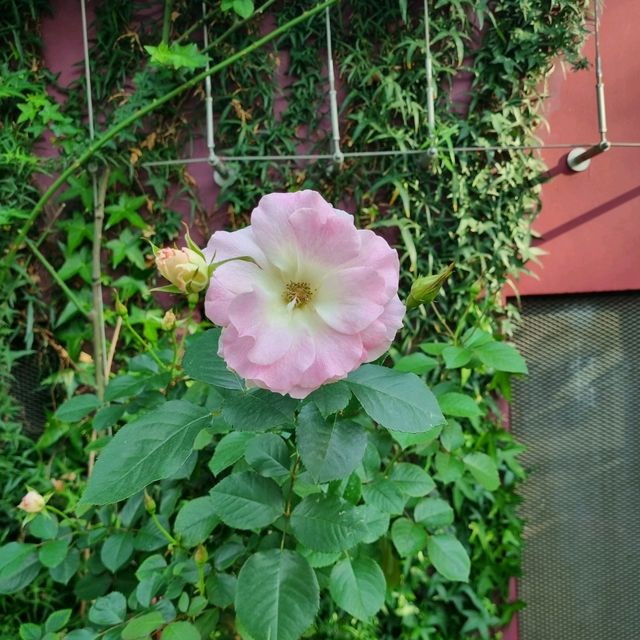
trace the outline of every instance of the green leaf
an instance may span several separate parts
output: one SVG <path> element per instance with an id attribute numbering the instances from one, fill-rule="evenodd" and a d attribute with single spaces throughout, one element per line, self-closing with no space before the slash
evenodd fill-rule
<path id="1" fill-rule="evenodd" d="M 254 389 L 247 392 L 235 394 L 227 399 L 223 407 L 223 416 L 228 423 L 238 430 L 243 431 L 265 431 L 284 424 L 292 423 L 295 410 L 298 402 L 292 398 L 261 389 Z"/>
<path id="2" fill-rule="evenodd" d="M 414 519 L 431 529 L 437 529 L 452 524 L 454 520 L 454 514 L 453 510 L 447 501 L 440 498 L 430 497 L 419 502 L 416 506 L 414 512 Z"/>
<path id="3" fill-rule="evenodd" d="M 182 68 L 192 70 L 206 66 L 209 56 L 199 52 L 197 46 L 193 43 L 182 45 L 175 41 L 169 45 L 162 41 L 157 47 L 147 45 L 143 48 L 150 54 L 150 62 L 156 66 L 167 66 L 176 69 Z"/>
<path id="4" fill-rule="evenodd" d="M 124 221 L 141 229 L 145 229 L 148 225 L 138 212 L 139 209 L 146 204 L 147 200 L 146 196 L 141 196 L 135 197 L 125 193 L 119 195 L 118 203 L 105 207 L 105 212 L 109 215 L 104 228 L 108 229 L 119 223 Z"/>
<path id="5" fill-rule="evenodd" d="M 60 583 L 66 585 L 77 572 L 80 566 L 80 552 L 76 549 L 72 548 L 61 563 L 49 570 L 49 573 L 54 582 Z"/>
<path id="6" fill-rule="evenodd" d="M 112 251 L 112 267 L 117 268 L 125 259 L 139 269 L 145 270 L 145 258 L 140 246 L 141 241 L 140 236 L 133 234 L 127 226 L 121 233 L 119 237 L 106 242 L 106 246 Z"/>
<path id="7" fill-rule="evenodd" d="M 363 485 L 362 491 L 365 502 L 372 505 L 381 511 L 391 514 L 399 514 L 403 512 L 406 499 L 395 484 L 389 480 L 384 478 L 379 478 L 370 483 Z"/>
<path id="8" fill-rule="evenodd" d="M 126 614 L 126 600 L 123 594 L 119 592 L 113 592 L 107 595 L 97 598 L 89 610 L 88 616 L 90 621 L 97 625 L 104 626 L 109 626 L 117 624 L 124 621 Z"/>
<path id="9" fill-rule="evenodd" d="M 20 625 L 19 630 L 19 636 L 21 640 L 41 640 L 42 634 L 42 630 L 41 626 L 31 623 L 25 623 Z"/>
<path id="10" fill-rule="evenodd" d="M 165 627 L 162 633 L 162 640 L 201 640 L 201 636 L 200 633 L 196 627 L 190 623 L 185 621 L 180 621 L 178 622 L 174 622 Z"/>
<path id="11" fill-rule="evenodd" d="M 98 431 L 106 429 L 114 426 L 124 413 L 126 408 L 124 405 L 110 405 L 102 408 L 97 412 L 93 420 L 92 427 Z"/>
<path id="12" fill-rule="evenodd" d="M 72 611 L 71 609 L 65 609 L 56 611 L 49 615 L 45 623 L 45 632 L 50 633 L 54 633 L 64 628 L 67 624 L 70 618 Z"/>
<path id="13" fill-rule="evenodd" d="M 101 560 L 105 567 L 112 573 L 114 573 L 127 562 L 133 553 L 134 548 L 133 539 L 133 534 L 128 531 L 119 531 L 106 539 L 102 547 L 100 555 Z"/>
<path id="14" fill-rule="evenodd" d="M 157 611 L 152 611 L 141 616 L 130 620 L 122 631 L 121 636 L 122 640 L 147 640 L 152 632 L 160 628 L 164 623 L 164 619 L 161 613 Z M 163 631 L 163 640 L 165 637 Z"/>
<path id="15" fill-rule="evenodd" d="M 470 472 L 476 481 L 489 491 L 495 491 L 500 485 L 500 480 L 496 464 L 488 455 L 480 452 L 472 452 L 463 457 L 463 462 L 465 466 Z"/>
<path id="16" fill-rule="evenodd" d="M 295 536 L 304 546 L 312 550 L 324 552 L 335 552 L 349 549 L 362 540 L 367 534 L 367 529 L 362 513 L 350 503 L 333 495 L 323 495 L 313 494 L 303 499 L 294 509 L 291 516 L 291 526 Z"/>
<path id="17" fill-rule="evenodd" d="M 29 531 L 31 535 L 38 538 L 48 540 L 55 539 L 58 533 L 58 523 L 56 518 L 49 513 L 45 512 L 40 512 L 29 524 Z"/>
<path id="18" fill-rule="evenodd" d="M 307 400 L 313 402 L 318 408 L 323 417 L 327 417 L 336 412 L 341 411 L 347 407 L 351 398 L 351 390 L 345 381 L 340 381 L 329 384 L 325 384 L 308 396 Z"/>
<path id="19" fill-rule="evenodd" d="M 440 437 L 442 445 L 447 451 L 451 452 L 461 447 L 464 443 L 464 435 L 461 426 L 457 421 L 450 419 L 445 426 Z"/>
<path id="20" fill-rule="evenodd" d="M 77 629 L 79 630 L 74 630 L 64 636 L 64 640 L 95 640 L 99 637 L 98 634 L 93 631 L 86 629 Z"/>
<path id="21" fill-rule="evenodd" d="M 460 542 L 453 536 L 449 534 L 434 535 L 430 537 L 427 544 L 427 551 L 431 562 L 437 571 L 444 577 L 452 581 L 468 582 L 470 567 L 470 561 L 466 551 Z"/>
<path id="22" fill-rule="evenodd" d="M 35 546 L 31 544 L 26 544 L 15 542 L 10 542 L 0 548 L 0 594 L 10 594 L 19 592 L 31 583 L 39 573 L 39 564 Z"/>
<path id="23" fill-rule="evenodd" d="M 227 367 L 223 359 L 217 355 L 219 338 L 221 331 L 216 328 L 194 336 L 188 339 L 182 365 L 186 374 L 193 379 L 211 385 L 222 388 L 239 390 L 243 388 L 243 382 L 241 378 Z"/>
<path id="24" fill-rule="evenodd" d="M 243 457 L 249 442 L 257 435 L 249 432 L 233 432 L 224 436 L 217 445 L 208 466 L 212 473 L 216 475 L 236 462 Z"/>
<path id="25" fill-rule="evenodd" d="M 420 352 L 401 357 L 394 365 L 394 369 L 398 371 L 414 373 L 417 375 L 422 375 L 434 369 L 437 365 L 437 360 Z"/>
<path id="26" fill-rule="evenodd" d="M 252 15 L 254 11 L 254 5 L 253 0 L 234 0 L 232 5 L 233 9 L 241 18 L 246 19 Z"/>
<path id="27" fill-rule="evenodd" d="M 463 367 L 469 363 L 473 355 L 471 351 L 463 347 L 453 346 L 447 346 L 442 352 L 442 357 L 444 358 L 445 364 L 448 369 L 453 369 Z"/>
<path id="28" fill-rule="evenodd" d="M 361 542 L 371 544 L 387 533 L 389 528 L 390 518 L 389 513 L 380 510 L 374 506 L 369 504 L 365 504 L 357 507 L 358 512 L 364 520 L 366 529 L 366 533 Z"/>
<path id="29" fill-rule="evenodd" d="M 228 526 L 240 529 L 253 529 L 267 526 L 276 520 L 284 512 L 284 500 L 281 490 L 274 481 L 260 476 L 252 471 L 230 474 L 215 486 L 210 493 L 215 513 Z"/>
<path id="30" fill-rule="evenodd" d="M 322 483 L 347 477 L 358 467 L 363 458 L 367 443 L 366 430 L 355 422 L 333 419 L 328 422 L 323 418 L 318 408 L 312 404 L 306 404 L 300 412 L 296 429 L 298 446 L 303 463 L 316 482 Z"/>
<path id="31" fill-rule="evenodd" d="M 362 557 L 354 559 L 346 558 L 335 565 L 331 572 L 329 584 L 330 593 L 336 604 L 352 616 L 362 621 L 366 621 L 373 616 L 382 608 L 385 599 L 386 585 L 385 577 L 379 565 L 372 558 Z"/>
<path id="32" fill-rule="evenodd" d="M 524 359 L 515 347 L 504 342 L 499 342 L 495 341 L 477 346 L 473 349 L 474 355 L 486 366 L 499 371 L 522 374 L 528 374 L 528 369 Z"/>
<path id="33" fill-rule="evenodd" d="M 246 461 L 261 475 L 265 477 L 280 478 L 288 477 L 290 464 L 291 454 L 283 438 L 274 434 L 259 434 L 248 443 L 245 455 Z"/>
<path id="34" fill-rule="evenodd" d="M 461 460 L 457 456 L 451 455 L 445 452 L 437 452 L 435 459 L 435 464 L 437 472 L 437 476 L 440 481 L 446 483 L 454 482 L 460 478 L 464 471 L 464 466 Z"/>
<path id="35" fill-rule="evenodd" d="M 401 462 L 396 464 L 393 468 L 390 479 L 403 494 L 412 497 L 421 497 L 431 492 L 435 487 L 435 483 L 427 472 L 419 466 L 414 464 Z"/>
<path id="36" fill-rule="evenodd" d="M 423 527 L 407 518 L 399 518 L 393 522 L 391 529 L 391 535 L 392 541 L 401 557 L 413 556 L 423 549 L 427 543 L 428 535 Z"/>
<path id="37" fill-rule="evenodd" d="M 210 496 L 205 496 L 196 498 L 185 503 L 181 508 L 175 520 L 174 529 L 175 534 L 180 537 L 181 543 L 187 547 L 194 547 L 204 542 L 209 536 L 219 521 L 218 517 L 216 516 Z"/>
<path id="38" fill-rule="evenodd" d="M 349 375 L 347 381 L 366 412 L 371 418 L 386 428 L 402 432 L 421 433 L 443 422 L 444 418 L 433 395 L 421 379 L 414 374 L 400 372 L 376 365 L 364 365 Z"/>
<path id="39" fill-rule="evenodd" d="M 172 400 L 121 428 L 100 455 L 81 501 L 90 504 L 110 504 L 129 497 L 154 481 L 170 477 L 183 465 L 192 450 L 193 442 L 199 431 L 208 424 L 211 418 L 209 412 L 205 409 L 180 400 Z"/>
<path id="40" fill-rule="evenodd" d="M 319 607 L 319 589 L 315 573 L 306 560 L 294 551 L 273 549 L 254 554 L 245 563 L 239 573 L 235 601 L 235 607 L 239 620 L 254 640 L 298 640 L 304 631 L 312 624 Z"/>
<path id="41" fill-rule="evenodd" d="M 100 402 L 95 394 L 83 394 L 71 398 L 64 402 L 56 411 L 54 415 L 59 419 L 66 422 L 75 422 L 81 420 L 88 415 L 94 410 L 100 406 Z"/>
<path id="42" fill-rule="evenodd" d="M 38 557 L 42 565 L 49 568 L 52 568 L 57 566 L 64 561 L 67 554 L 69 544 L 67 540 L 63 539 L 59 539 L 57 540 L 50 540 L 44 543 L 40 548 L 38 553 Z"/>
<path id="43" fill-rule="evenodd" d="M 397 431 L 389 430 L 390 435 L 400 444 L 401 448 L 404 449 L 414 446 L 426 446 L 440 435 L 442 429 L 442 425 L 437 425 L 422 433 L 404 433 Z"/>
<path id="44" fill-rule="evenodd" d="M 459 417 L 473 418 L 481 416 L 482 412 L 480 408 L 473 398 L 465 394 L 456 392 L 448 392 L 438 396 L 438 402 L 443 413 L 448 416 Z"/>

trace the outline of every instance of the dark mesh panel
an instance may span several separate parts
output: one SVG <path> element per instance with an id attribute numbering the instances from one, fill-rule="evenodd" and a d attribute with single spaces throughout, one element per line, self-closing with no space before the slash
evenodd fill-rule
<path id="1" fill-rule="evenodd" d="M 511 417 L 514 434 L 528 448 L 522 459 L 531 476 L 522 488 L 523 501 L 522 514 L 526 521 L 523 577 L 519 583 L 519 595 L 528 605 L 520 615 L 521 640 L 638 640 L 640 634 L 640 408 L 640 293 L 614 295 L 530 298 L 523 303 L 523 325 L 515 340 L 528 362 L 530 376 L 515 386 Z"/>

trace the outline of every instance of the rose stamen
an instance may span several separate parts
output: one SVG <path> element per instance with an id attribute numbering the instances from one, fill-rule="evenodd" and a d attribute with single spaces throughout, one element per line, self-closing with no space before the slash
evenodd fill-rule
<path id="1" fill-rule="evenodd" d="M 309 302 L 313 296 L 313 292 L 309 284 L 305 282 L 289 282 L 285 287 L 283 294 L 283 299 L 289 309 L 300 308 Z"/>

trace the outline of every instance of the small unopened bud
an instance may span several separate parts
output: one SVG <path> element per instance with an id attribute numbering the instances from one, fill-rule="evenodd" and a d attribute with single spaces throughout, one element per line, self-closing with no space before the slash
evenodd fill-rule
<path id="1" fill-rule="evenodd" d="M 59 493 L 63 492 L 65 487 L 65 483 L 62 480 L 54 478 L 50 480 L 55 492 Z"/>
<path id="2" fill-rule="evenodd" d="M 176 325 L 176 317 L 172 310 L 168 310 L 163 317 L 161 326 L 164 331 L 170 331 L 174 329 Z"/>
<path id="3" fill-rule="evenodd" d="M 209 285 L 209 266 L 202 254 L 189 248 L 177 249 L 165 247 L 156 251 L 156 265 L 161 275 L 171 282 L 180 292 L 189 294 L 200 292 Z"/>
<path id="4" fill-rule="evenodd" d="M 128 316 L 128 312 L 127 307 L 123 304 L 119 298 L 120 297 L 116 297 L 115 303 L 114 306 L 116 314 L 121 317 L 125 318 Z"/>
<path id="5" fill-rule="evenodd" d="M 44 497 L 36 491 L 30 490 L 22 499 L 18 507 L 20 509 L 28 513 L 38 513 L 44 510 L 46 502 Z"/>
<path id="6" fill-rule="evenodd" d="M 208 559 L 208 553 L 205 547 L 201 543 L 197 548 L 194 555 L 195 560 L 198 565 L 202 565 L 206 563 Z"/>
<path id="7" fill-rule="evenodd" d="M 421 304 L 429 304 L 434 300 L 445 282 L 449 277 L 453 271 L 455 263 L 451 263 L 448 267 L 433 275 L 421 277 L 415 280 L 411 288 L 410 293 L 406 300 L 406 306 L 408 310 L 418 307 Z"/>
<path id="8" fill-rule="evenodd" d="M 145 510 L 151 515 L 155 514 L 156 510 L 156 502 L 145 490 L 144 495 L 144 502 Z"/>

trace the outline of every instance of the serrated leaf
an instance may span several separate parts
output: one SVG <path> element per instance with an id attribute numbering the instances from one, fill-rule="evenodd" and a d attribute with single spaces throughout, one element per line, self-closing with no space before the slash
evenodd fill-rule
<path id="1" fill-rule="evenodd" d="M 474 418 L 482 415 L 482 411 L 473 398 L 465 394 L 456 392 L 448 392 L 438 396 L 438 402 L 443 413 L 448 416 L 457 417 Z"/>
<path id="2" fill-rule="evenodd" d="M 355 422 L 335 419 L 327 421 L 323 418 L 318 408 L 312 404 L 306 404 L 300 412 L 296 431 L 298 438 L 297 443 L 303 463 L 316 482 L 322 483 L 347 477 L 358 467 L 363 458 L 367 443 L 367 437 L 365 429 Z"/>
<path id="3" fill-rule="evenodd" d="M 288 476 L 291 458 L 291 453 L 282 437 L 275 434 L 259 434 L 249 442 L 246 449 L 245 456 L 246 461 L 261 475 L 265 477 L 276 478 L 283 478 Z"/>
<path id="4" fill-rule="evenodd" d="M 254 554 L 245 563 L 239 573 L 235 601 L 236 612 L 240 621 L 254 640 L 298 640 L 302 633 L 311 625 L 319 607 L 319 588 L 315 574 L 306 560 L 294 551 L 273 549 Z"/>
<path id="5" fill-rule="evenodd" d="M 318 408 L 323 417 L 327 417 L 336 412 L 341 411 L 347 407 L 351 398 L 351 390 L 345 381 L 340 381 L 329 384 L 325 384 L 308 396 L 307 400 L 314 403 Z"/>
<path id="6" fill-rule="evenodd" d="M 463 367 L 469 363 L 473 355 L 471 351 L 463 347 L 453 346 L 447 346 L 442 352 L 442 356 L 448 369 L 453 369 Z"/>
<path id="7" fill-rule="evenodd" d="M 68 399 L 57 409 L 54 415 L 59 419 L 66 422 L 75 422 L 81 420 L 101 405 L 98 397 L 94 394 L 82 394 Z"/>
<path id="8" fill-rule="evenodd" d="M 183 465 L 190 454 L 195 437 L 210 421 L 210 413 L 205 409 L 180 400 L 171 400 L 121 428 L 100 455 L 81 501 L 90 504 L 110 504 L 129 497 L 153 482 L 172 476 Z"/>
<path id="9" fill-rule="evenodd" d="M 381 568 L 373 559 L 364 557 L 353 559 L 345 559 L 336 564 L 332 569 L 329 582 L 330 593 L 337 605 L 359 620 L 366 621 L 373 616 L 382 608 L 385 599 L 386 583 L 384 575 Z"/>
<path id="10" fill-rule="evenodd" d="M 433 395 L 422 380 L 414 374 L 400 372 L 376 365 L 364 365 L 349 375 L 347 382 L 368 415 L 383 426 L 396 431 L 412 433 L 422 433 L 445 421 Z"/>
<path id="11" fill-rule="evenodd" d="M 412 497 L 421 497 L 431 492 L 435 487 L 435 483 L 427 472 L 420 467 L 414 464 L 401 462 L 395 465 L 389 478 L 403 494 Z"/>
<path id="12" fill-rule="evenodd" d="M 440 439 L 443 447 L 450 452 L 462 447 L 464 443 L 464 435 L 461 426 L 457 421 L 450 419 L 444 427 Z"/>
<path id="13" fill-rule="evenodd" d="M 222 471 L 231 466 L 244 456 L 248 444 L 252 439 L 256 437 L 256 433 L 246 432 L 233 432 L 224 436 L 216 446 L 214 453 L 209 463 L 209 468 L 214 475 L 218 475 Z"/>
<path id="14" fill-rule="evenodd" d="M 45 632 L 50 633 L 54 633 L 64 628 L 67 624 L 70 618 L 72 611 L 71 609 L 62 609 L 54 612 L 48 616 L 45 625 Z"/>
<path id="15" fill-rule="evenodd" d="M 221 388 L 236 390 L 242 389 L 244 385 L 242 379 L 228 368 L 224 360 L 217 355 L 219 338 L 221 331 L 216 328 L 204 332 L 188 339 L 182 364 L 185 372 L 192 379 Z"/>
<path id="16" fill-rule="evenodd" d="M 237 430 L 246 431 L 262 432 L 281 425 L 292 423 L 294 416 L 294 412 L 297 406 L 297 401 L 292 398 L 261 389 L 255 389 L 246 392 L 235 394 L 225 400 L 222 413 L 225 420 Z"/>
<path id="17" fill-rule="evenodd" d="M 401 357 L 394 365 L 394 369 L 400 371 L 414 373 L 417 375 L 422 375 L 434 369 L 437 365 L 437 360 L 422 353 L 417 352 Z"/>
<path id="18" fill-rule="evenodd" d="M 210 493 L 215 513 L 228 526 L 240 529 L 253 529 L 267 526 L 276 520 L 284 512 L 284 498 L 278 485 L 272 480 L 260 476 L 252 471 L 230 474 L 215 486 Z"/>
<path id="19" fill-rule="evenodd" d="M 114 573 L 127 562 L 133 553 L 134 548 L 133 539 L 133 534 L 128 531 L 118 531 L 107 538 L 103 544 L 100 554 L 101 561 L 110 572 Z"/>
<path id="20" fill-rule="evenodd" d="M 393 522 L 391 529 L 391 537 L 394 545 L 400 556 L 404 557 L 415 555 L 426 546 L 428 537 L 424 527 L 406 518 L 399 518 Z"/>
<path id="21" fill-rule="evenodd" d="M 367 530 L 362 513 L 350 503 L 333 495 L 323 495 L 313 494 L 303 499 L 294 509 L 291 516 L 291 527 L 296 538 L 306 547 L 312 550 L 324 552 L 334 552 L 349 549 L 362 540 L 367 534 Z"/>
<path id="22" fill-rule="evenodd" d="M 39 567 L 38 556 L 34 545 L 15 542 L 10 542 L 0 548 L 0 594 L 10 594 L 19 592 L 31 583 L 39 573 Z"/>
<path id="23" fill-rule="evenodd" d="M 219 520 L 215 512 L 210 496 L 204 496 L 193 499 L 187 502 L 181 507 L 175 520 L 174 529 L 175 534 L 179 536 L 182 544 L 187 547 L 194 547 L 204 542 L 208 537 L 219 522 Z"/>
<path id="24" fill-rule="evenodd" d="M 157 611 L 153 611 L 132 619 L 127 624 L 122 631 L 121 636 L 122 640 L 145 640 L 149 638 L 150 634 L 161 627 L 164 623 L 164 619 L 161 613 Z"/>
<path id="25" fill-rule="evenodd" d="M 466 551 L 460 542 L 453 536 L 449 534 L 434 535 L 430 537 L 427 544 L 427 551 L 431 562 L 437 571 L 446 578 L 453 581 L 468 582 L 470 567 L 470 561 Z"/>
<path id="26" fill-rule="evenodd" d="M 453 510 L 447 501 L 440 498 L 430 497 L 419 502 L 414 509 L 414 519 L 431 529 L 436 529 L 453 523 L 454 519 L 454 514 Z"/>
<path id="27" fill-rule="evenodd" d="M 54 567 L 49 569 L 49 573 L 54 582 L 64 584 L 68 584 L 72 577 L 76 574 L 79 569 L 81 564 L 79 550 L 72 548 L 61 563 Z"/>
<path id="28" fill-rule="evenodd" d="M 88 616 L 90 621 L 99 626 L 109 626 L 117 624 L 125 620 L 126 612 L 126 600 L 123 594 L 119 592 L 113 592 L 107 595 L 97 598 L 89 610 Z"/>
<path id="29" fill-rule="evenodd" d="M 362 490 L 365 502 L 372 505 L 381 511 L 391 514 L 400 514 L 404 509 L 406 499 L 395 484 L 389 480 L 384 478 L 380 478 L 370 483 L 363 485 Z"/>
<path id="30" fill-rule="evenodd" d="M 493 341 L 474 347 L 473 352 L 476 357 L 486 366 L 499 371 L 512 373 L 527 374 L 528 370 L 526 363 L 524 359 L 515 347 L 504 342 Z"/>
<path id="31" fill-rule="evenodd" d="M 472 452 L 463 457 L 463 463 L 473 476 L 483 487 L 489 491 L 495 491 L 500 485 L 500 480 L 497 467 L 492 458 L 485 454 L 480 452 Z"/>
<path id="32" fill-rule="evenodd" d="M 44 543 L 40 548 L 38 552 L 38 557 L 42 565 L 49 568 L 55 567 L 62 563 L 66 557 L 69 545 L 68 541 L 64 539 L 60 539 L 56 540 L 50 540 Z"/>
<path id="33" fill-rule="evenodd" d="M 180 621 L 174 622 L 165 627 L 162 633 L 162 640 L 201 640 L 201 636 L 200 633 L 196 627 L 190 623 L 185 621 Z"/>

